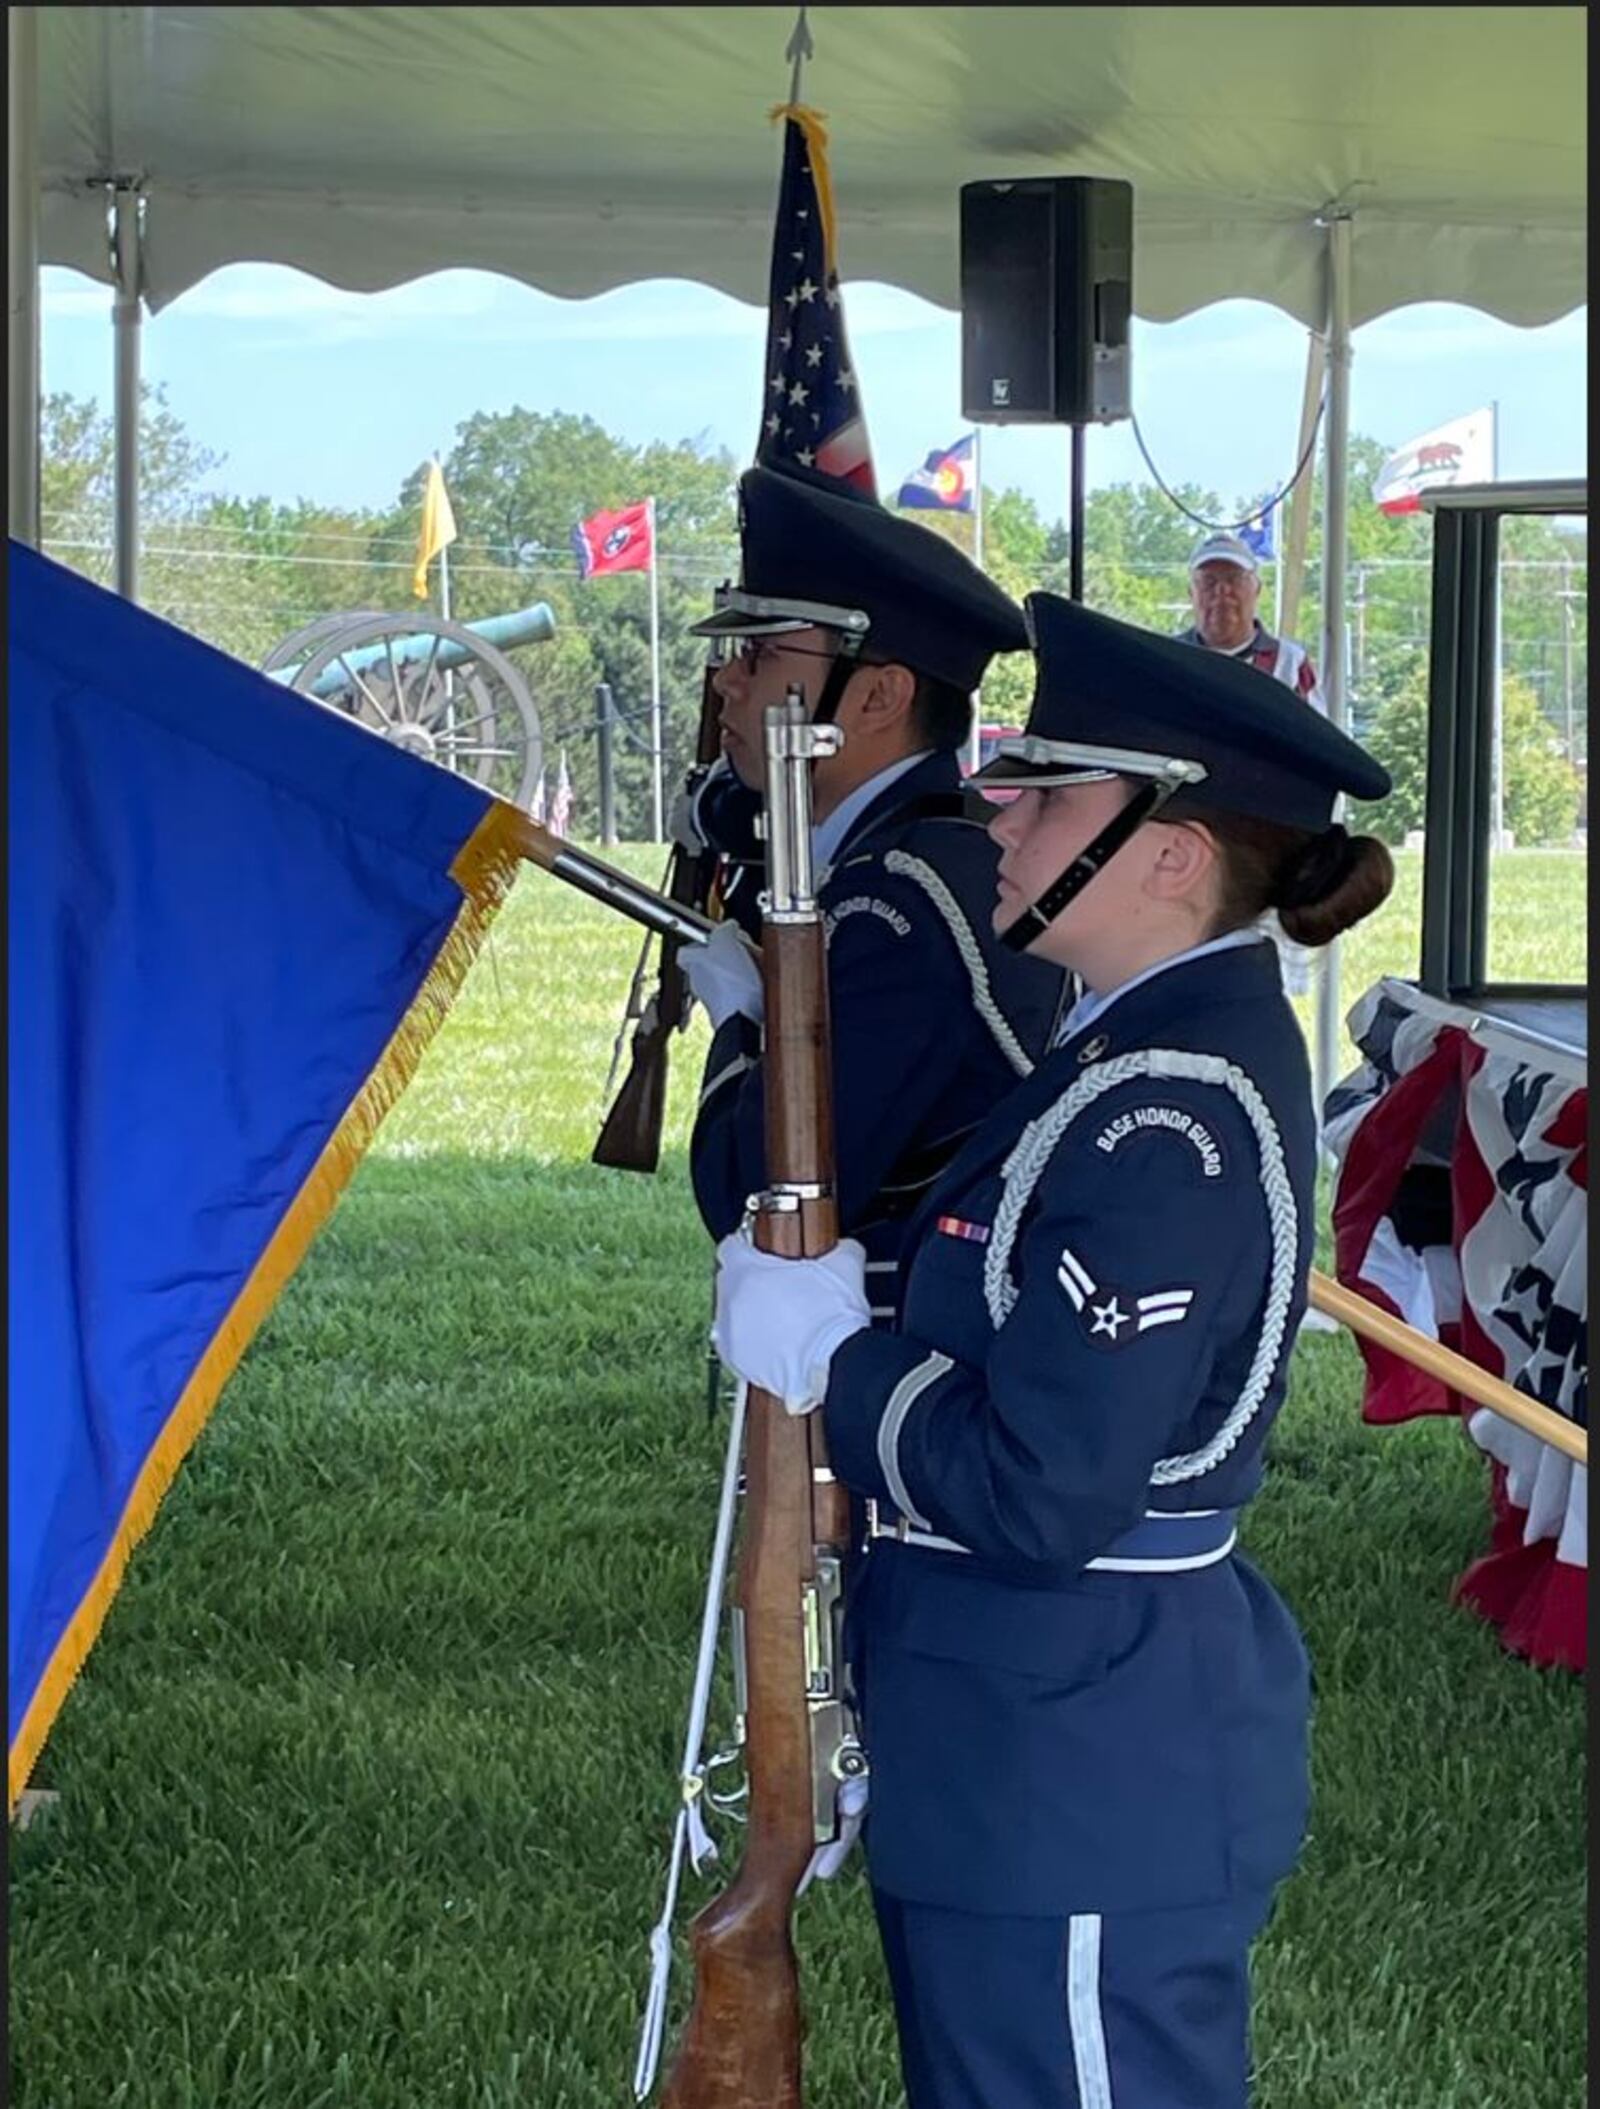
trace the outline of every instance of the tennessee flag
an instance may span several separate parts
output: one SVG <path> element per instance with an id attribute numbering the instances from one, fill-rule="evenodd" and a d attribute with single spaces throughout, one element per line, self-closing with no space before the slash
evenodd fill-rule
<path id="1" fill-rule="evenodd" d="M 599 512 L 574 526 L 571 539 L 583 579 L 635 570 L 650 570 L 654 560 L 652 503 L 647 500 L 619 510 Z"/>
<path id="2" fill-rule="evenodd" d="M 974 437 L 970 433 L 947 449 L 929 453 L 922 466 L 903 482 L 896 496 L 896 503 L 901 507 L 963 512 L 972 512 L 974 504 Z"/>
<path id="3" fill-rule="evenodd" d="M 418 551 L 413 581 L 413 593 L 418 598 L 426 598 L 428 591 L 427 570 L 434 558 L 457 538 L 457 528 L 439 462 L 436 457 L 429 462 L 424 492 Z"/>
<path id="4" fill-rule="evenodd" d="M 263 676 L 12 540 L 9 551 L 9 1440 L 8 1782 L 13 1807 L 142 1535 L 244 1349 L 327 1215 L 448 1006 L 516 869 L 516 808 Z"/>

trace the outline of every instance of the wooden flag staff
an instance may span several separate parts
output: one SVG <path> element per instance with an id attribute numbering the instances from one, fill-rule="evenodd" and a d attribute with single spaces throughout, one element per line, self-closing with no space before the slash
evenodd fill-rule
<path id="1" fill-rule="evenodd" d="M 1519 1392 L 1459 1354 L 1426 1336 L 1314 1268 L 1309 1276 L 1311 1305 L 1335 1320 L 1555 1448 L 1587 1466 L 1587 1432 L 1575 1422 Z"/>

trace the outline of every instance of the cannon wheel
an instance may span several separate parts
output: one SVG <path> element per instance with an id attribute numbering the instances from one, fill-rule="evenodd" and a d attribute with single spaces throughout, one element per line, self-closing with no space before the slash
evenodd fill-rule
<path id="1" fill-rule="evenodd" d="M 260 671 L 271 673 L 296 665 L 307 657 L 311 650 L 348 625 L 363 621 L 398 620 L 377 610 L 343 611 L 317 618 L 280 641 L 261 662 Z"/>
<path id="2" fill-rule="evenodd" d="M 389 741 L 464 776 L 526 808 L 544 766 L 539 714 L 522 674 L 504 653 L 462 624 L 428 615 L 367 612 L 324 618 L 283 641 L 264 663 L 263 671 L 276 671 L 302 658 L 288 685 L 344 711 Z M 463 655 L 450 670 L 439 666 L 439 650 L 449 640 Z M 351 660 L 374 647 L 381 647 L 366 664 Z M 339 684 L 332 694 L 326 678 L 330 673 Z M 411 655 L 402 658 L 397 647 L 408 644 Z M 412 640 L 428 640 L 419 653 Z"/>

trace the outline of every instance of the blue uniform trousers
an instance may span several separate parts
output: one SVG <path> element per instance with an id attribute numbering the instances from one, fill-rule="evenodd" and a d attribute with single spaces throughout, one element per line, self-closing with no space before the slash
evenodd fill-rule
<path id="1" fill-rule="evenodd" d="M 1003 1917 L 915 1904 L 874 1889 L 874 1900 L 895 2002 L 908 2109 L 1242 2109 L 1247 2099 L 1249 1991 L 1248 1948 L 1271 1908 L 1266 1895 L 1176 1910 L 1063 1917 Z"/>

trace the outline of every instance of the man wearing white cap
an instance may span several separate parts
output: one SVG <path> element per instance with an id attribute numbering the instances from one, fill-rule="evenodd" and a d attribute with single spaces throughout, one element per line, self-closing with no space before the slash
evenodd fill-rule
<path id="1" fill-rule="evenodd" d="M 1324 707 L 1316 672 L 1305 647 L 1294 641 L 1275 637 L 1264 629 L 1256 614 L 1261 582 L 1256 555 L 1236 533 L 1218 530 L 1205 536 L 1189 559 L 1189 584 L 1195 624 L 1180 634 L 1183 641 L 1234 656 L 1273 676 L 1321 711 Z"/>
<path id="2" fill-rule="evenodd" d="M 1256 616 L 1261 584 L 1256 554 L 1238 534 L 1220 529 L 1207 534 L 1191 554 L 1188 570 L 1191 602 L 1195 617 L 1193 626 L 1179 634 L 1181 641 L 1234 657 L 1273 677 L 1325 715 L 1325 706 L 1314 665 L 1303 645 L 1268 633 Z M 1277 937 L 1286 990 L 1292 995 L 1306 995 L 1312 986 L 1312 963 L 1305 949 Z"/>

